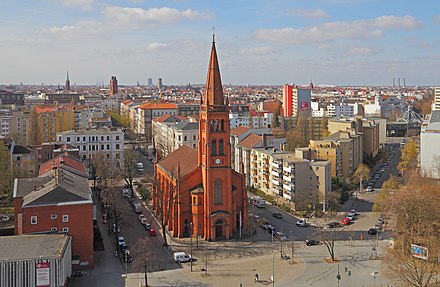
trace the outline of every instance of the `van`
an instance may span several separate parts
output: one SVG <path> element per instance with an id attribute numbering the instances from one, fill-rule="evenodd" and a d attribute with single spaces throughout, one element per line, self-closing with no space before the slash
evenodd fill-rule
<path id="1" fill-rule="evenodd" d="M 133 211 L 134 209 L 135 213 L 142 213 L 142 211 L 141 204 L 139 203 L 135 203 L 133 206 Z"/>
<path id="2" fill-rule="evenodd" d="M 143 173 L 144 171 L 143 163 L 142 162 L 138 162 L 137 164 L 136 162 L 136 167 L 139 173 Z"/>
<path id="3" fill-rule="evenodd" d="M 187 262 L 191 261 L 191 256 L 187 254 L 184 252 L 175 252 L 173 255 L 174 261 L 177 263 Z"/>

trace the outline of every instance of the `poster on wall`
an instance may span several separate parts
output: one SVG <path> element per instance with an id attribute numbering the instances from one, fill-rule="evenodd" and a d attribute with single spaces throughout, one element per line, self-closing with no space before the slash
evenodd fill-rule
<path id="1" fill-rule="evenodd" d="M 300 111 L 307 111 L 305 112 L 309 111 L 309 106 L 308 102 L 300 102 Z"/>
<path id="2" fill-rule="evenodd" d="M 36 287 L 49 287 L 50 285 L 50 262 L 48 261 L 42 260 L 44 261 L 40 261 L 36 262 Z"/>

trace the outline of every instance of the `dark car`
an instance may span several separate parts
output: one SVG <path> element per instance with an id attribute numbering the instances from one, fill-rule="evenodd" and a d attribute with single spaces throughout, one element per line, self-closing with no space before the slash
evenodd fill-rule
<path id="1" fill-rule="evenodd" d="M 124 243 L 120 245 L 120 248 L 123 253 L 125 253 L 128 249 L 129 251 L 129 247 Z"/>
<path id="2" fill-rule="evenodd" d="M 319 241 L 312 239 L 306 239 L 305 242 L 306 245 L 309 246 L 319 245 Z"/>
<path id="3" fill-rule="evenodd" d="M 133 258 L 129 252 L 128 253 L 124 253 L 125 255 L 125 259 L 127 263 L 131 263 L 133 260 Z"/>
<path id="4" fill-rule="evenodd" d="M 371 228 L 368 230 L 368 234 L 372 235 L 376 235 L 377 233 L 377 229 L 375 228 Z"/>
<path id="5" fill-rule="evenodd" d="M 278 212 L 275 212 L 271 215 L 274 217 L 278 219 L 282 219 L 283 218 L 282 214 Z"/>
<path id="6" fill-rule="evenodd" d="M 327 227 L 330 228 L 336 228 L 341 226 L 342 225 L 338 222 L 331 222 L 327 224 Z"/>
<path id="7" fill-rule="evenodd" d="M 275 233 L 275 228 L 273 226 L 269 225 L 267 229 L 268 231 L 268 233 L 273 234 L 271 233 Z"/>

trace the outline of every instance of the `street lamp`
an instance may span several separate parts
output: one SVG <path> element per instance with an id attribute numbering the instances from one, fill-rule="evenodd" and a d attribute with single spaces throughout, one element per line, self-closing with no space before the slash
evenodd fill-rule
<path id="1" fill-rule="evenodd" d="M 272 272 L 272 287 L 276 286 L 274 284 L 275 280 L 274 273 L 274 262 L 275 256 L 276 254 L 280 254 L 280 253 L 279 251 L 275 251 L 273 255 L 273 259 Z"/>
<path id="2" fill-rule="evenodd" d="M 194 223 L 190 222 L 190 257 L 191 255 L 190 262 L 190 269 L 192 273 L 193 269 L 193 260 L 192 255 L 193 257 L 192 252 L 192 234 L 193 224 Z"/>

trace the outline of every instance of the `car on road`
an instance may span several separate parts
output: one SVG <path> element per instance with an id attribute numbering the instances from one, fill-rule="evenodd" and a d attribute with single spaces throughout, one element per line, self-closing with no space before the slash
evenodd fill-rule
<path id="1" fill-rule="evenodd" d="M 349 225 L 351 221 L 349 218 L 345 217 L 340 223 L 342 224 L 340 225 Z"/>
<path id="2" fill-rule="evenodd" d="M 296 223 L 296 226 L 301 227 L 306 227 L 307 225 L 307 223 L 305 219 L 300 219 L 302 220 L 298 220 Z"/>
<path id="3" fill-rule="evenodd" d="M 275 228 L 273 226 L 269 224 L 267 228 L 268 232 L 269 233 L 271 233 L 269 234 L 275 233 Z"/>
<path id="4" fill-rule="evenodd" d="M 3 215 L 2 218 L 2 222 L 4 222 L 4 223 L 9 221 L 10 219 L 11 218 L 7 215 Z"/>
<path id="5" fill-rule="evenodd" d="M 176 263 L 190 262 L 192 260 L 191 255 L 187 254 L 184 252 L 176 252 L 173 254 L 173 258 Z"/>
<path id="6" fill-rule="evenodd" d="M 375 229 L 379 230 L 378 231 L 382 230 L 382 226 L 383 228 L 382 224 L 376 224 L 375 227 Z"/>
<path id="7" fill-rule="evenodd" d="M 340 222 L 331 222 L 327 224 L 327 227 L 330 228 L 337 228 L 341 226 Z"/>
<path id="8" fill-rule="evenodd" d="M 125 243 L 126 245 L 125 240 L 123 236 L 119 236 L 118 239 L 118 245 L 121 246 L 124 244 L 125 246 Z"/>
<path id="9" fill-rule="evenodd" d="M 278 219 L 282 219 L 283 217 L 281 213 L 279 212 L 275 212 L 271 215 L 274 217 Z"/>
<path id="10" fill-rule="evenodd" d="M 265 230 L 267 230 L 270 225 L 271 224 L 266 223 L 264 223 L 259 226 Z"/>
<path id="11" fill-rule="evenodd" d="M 375 228 L 371 228 L 368 230 L 368 234 L 372 235 L 376 235 L 377 233 L 377 229 Z"/>
<path id="12" fill-rule="evenodd" d="M 124 253 L 125 259 L 125 260 L 127 263 L 131 263 L 133 260 L 133 258 L 131 254 L 129 253 Z"/>
<path id="13" fill-rule="evenodd" d="M 156 232 L 154 228 L 150 228 L 149 231 L 149 235 L 152 236 L 156 236 Z"/>
<path id="14" fill-rule="evenodd" d="M 149 231 L 151 227 L 151 223 L 147 221 L 144 223 L 145 230 L 146 229 L 148 231 Z"/>
<path id="15" fill-rule="evenodd" d="M 319 241 L 314 239 L 306 239 L 305 242 L 306 245 L 309 246 L 319 245 Z"/>
<path id="16" fill-rule="evenodd" d="M 347 218 L 351 221 L 349 222 L 354 221 L 355 217 L 356 216 L 352 213 L 350 213 L 345 217 Z"/>
<path id="17" fill-rule="evenodd" d="M 116 226 L 114 223 L 112 226 L 112 232 L 115 233 L 116 233 Z M 119 226 L 118 225 L 117 232 L 117 233 L 121 233 L 119 232 L 121 231 Z"/>
<path id="18" fill-rule="evenodd" d="M 142 220 L 146 219 L 145 215 L 141 214 L 138 216 L 139 221 L 142 223 Z"/>

